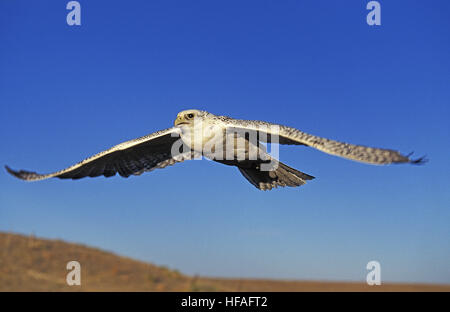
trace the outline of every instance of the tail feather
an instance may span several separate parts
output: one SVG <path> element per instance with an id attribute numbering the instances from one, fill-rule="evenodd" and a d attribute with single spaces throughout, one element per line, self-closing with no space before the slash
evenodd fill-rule
<path id="1" fill-rule="evenodd" d="M 305 184 L 307 180 L 311 180 L 316 178 L 312 176 L 299 171 L 288 166 L 278 161 L 278 165 L 276 169 L 272 171 L 261 171 L 258 167 L 250 168 L 246 168 L 238 167 L 240 171 L 247 180 L 257 188 L 261 190 L 270 190 L 279 186 L 282 187 L 288 186 L 291 187 L 296 187 Z"/>

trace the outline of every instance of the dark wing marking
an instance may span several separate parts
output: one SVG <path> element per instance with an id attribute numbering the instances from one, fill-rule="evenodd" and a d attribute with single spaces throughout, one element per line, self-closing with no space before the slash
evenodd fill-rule
<path id="1" fill-rule="evenodd" d="M 7 166 L 5 166 L 8 172 L 17 178 L 28 181 L 35 181 L 55 177 L 63 179 L 78 179 L 86 177 L 93 177 L 102 176 L 109 177 L 113 176 L 117 173 L 123 177 L 128 177 L 131 175 L 139 175 L 146 171 L 150 171 L 156 168 L 162 168 L 199 156 L 189 151 L 172 156 L 171 150 L 173 145 L 179 138 L 178 128 L 169 128 L 146 136 L 119 144 L 107 150 L 97 154 L 61 171 L 48 174 L 40 174 L 33 172 L 23 170 L 17 171 L 11 169 Z"/>

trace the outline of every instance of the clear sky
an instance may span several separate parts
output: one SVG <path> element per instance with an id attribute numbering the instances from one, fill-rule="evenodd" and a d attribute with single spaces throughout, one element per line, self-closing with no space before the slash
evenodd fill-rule
<path id="1" fill-rule="evenodd" d="M 72 181 L 54 179 L 28 184 L 0 172 L 0 230 L 78 242 L 180 270 L 185 273 L 212 276 L 365 281 L 367 263 L 373 259 L 381 263 L 382 281 L 450 283 L 450 141 L 450 1 L 381 1 L 381 26 L 367 26 L 367 0 L 337 1 L 81 1 L 81 26 L 66 25 L 66 0 L 14 1 L 0 1 L 0 163 L 16 168 L 51 173 L 120 142 L 171 126 L 179 110 L 196 108 L 237 118 L 265 120 L 295 127 L 306 132 L 348 142 L 428 155 L 430 162 L 425 165 L 370 166 L 327 155 L 307 147 L 280 147 L 281 161 L 318 178 L 304 186 L 261 192 L 248 183 L 236 169 L 208 161 L 191 161 L 136 177 L 95 178 Z"/>

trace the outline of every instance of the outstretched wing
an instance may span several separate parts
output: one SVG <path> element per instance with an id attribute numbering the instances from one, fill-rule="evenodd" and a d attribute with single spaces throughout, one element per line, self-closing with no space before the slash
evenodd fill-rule
<path id="1" fill-rule="evenodd" d="M 119 144 L 105 151 L 101 152 L 70 167 L 54 173 L 46 174 L 40 174 L 24 170 L 16 171 L 5 166 L 8 172 L 18 178 L 29 181 L 41 180 L 53 177 L 57 177 L 63 179 L 79 179 L 85 177 L 94 177 L 101 176 L 110 177 L 118 173 L 123 177 L 128 177 L 131 175 L 139 175 L 146 171 L 150 171 L 156 168 L 162 168 L 185 160 L 194 158 L 193 153 L 189 151 L 173 156 L 171 150 L 173 145 L 179 138 L 179 130 L 176 128 L 170 128 Z"/>
<path id="2" fill-rule="evenodd" d="M 259 139 L 264 142 L 276 142 L 275 136 L 278 136 L 278 144 L 303 145 L 312 147 L 326 153 L 357 161 L 372 164 L 407 163 L 420 164 L 427 160 L 423 157 L 416 159 L 410 159 L 408 154 L 405 156 L 394 150 L 370 147 L 345 143 L 312 135 L 291 127 L 284 126 L 261 121 L 239 120 L 226 117 L 221 117 L 222 121 L 226 124 L 227 128 L 232 130 L 252 132 L 257 132 Z"/>

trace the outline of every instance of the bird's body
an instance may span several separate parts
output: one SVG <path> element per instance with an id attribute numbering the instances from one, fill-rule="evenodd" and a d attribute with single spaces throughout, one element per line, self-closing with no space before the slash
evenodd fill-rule
<path id="1" fill-rule="evenodd" d="M 327 153 L 362 162 L 373 164 L 406 163 L 422 163 L 425 159 L 412 160 L 394 150 L 374 148 L 340 142 L 311 135 L 290 127 L 259 121 L 241 120 L 215 115 L 201 110 L 187 110 L 179 113 L 174 123 L 174 127 L 159 131 L 140 138 L 122 143 L 102 152 L 66 169 L 50 174 L 43 175 L 23 170 L 15 171 L 6 166 L 7 171 L 20 179 L 31 181 L 46 179 L 52 177 L 77 179 L 89 176 L 94 177 L 102 175 L 109 177 L 118 173 L 122 176 L 139 175 L 146 171 L 150 171 L 156 168 L 162 168 L 186 160 L 203 156 L 217 162 L 227 165 L 236 166 L 248 181 L 260 190 L 268 190 L 280 186 L 299 186 L 314 178 L 290 167 L 280 162 L 269 154 L 262 143 L 273 143 L 310 146 Z"/>

